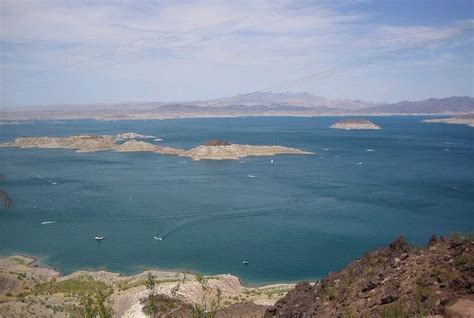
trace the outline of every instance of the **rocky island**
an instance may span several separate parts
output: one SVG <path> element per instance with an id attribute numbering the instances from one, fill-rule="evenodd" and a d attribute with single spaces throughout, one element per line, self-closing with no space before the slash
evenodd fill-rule
<path id="1" fill-rule="evenodd" d="M 340 129 L 347 130 L 374 130 L 381 129 L 381 127 L 377 125 L 370 121 L 361 119 L 351 119 L 349 120 L 342 120 L 338 122 L 331 125 L 330 128 Z"/>
<path id="2" fill-rule="evenodd" d="M 236 276 L 227 274 L 223 275 L 205 276 L 196 273 L 149 270 L 137 275 L 129 276 L 103 271 L 81 271 L 65 276 L 53 269 L 39 266 L 32 257 L 16 256 L 0 258 L 0 316 L 11 317 L 37 316 L 48 317 L 83 317 L 85 309 L 108 313 L 100 317 L 143 317 L 150 313 L 150 276 L 153 280 L 153 295 L 156 311 L 152 317 L 280 317 L 284 318 L 301 317 L 474 317 L 474 236 L 461 237 L 456 235 L 448 238 L 432 236 L 427 247 L 416 248 L 408 244 L 403 237 L 394 240 L 390 245 L 368 253 L 341 270 L 313 283 L 281 284 L 250 288 L 244 287 Z"/>
<path id="3" fill-rule="evenodd" d="M 250 156 L 272 156 L 276 154 L 311 154 L 313 153 L 293 148 L 278 146 L 263 146 L 249 145 L 233 144 L 220 140 L 214 140 L 208 142 L 205 144 L 191 149 L 180 154 L 180 156 L 192 158 L 194 160 L 223 160 L 238 159 Z"/>
<path id="4" fill-rule="evenodd" d="M 446 118 L 429 119 L 423 120 L 423 122 L 430 123 L 442 123 L 451 124 L 466 125 L 470 127 L 474 127 L 474 114 L 469 114 L 471 115 L 458 116 Z"/>
<path id="5" fill-rule="evenodd" d="M 83 135 L 64 137 L 24 137 L 18 138 L 11 142 L 0 144 L 0 147 L 41 148 L 52 148 L 71 149 L 81 153 L 87 153 L 108 150 L 118 152 L 150 152 L 159 154 L 174 155 L 191 158 L 194 160 L 222 160 L 237 159 L 249 156 L 270 156 L 280 154 L 313 154 L 299 149 L 281 146 L 266 146 L 231 144 L 227 142 L 219 140 L 214 140 L 186 151 L 182 149 L 159 146 L 155 144 L 130 138 L 140 136 L 144 139 L 149 138 L 154 138 L 154 136 L 145 136 L 134 133 L 126 133 L 128 134 L 110 135 Z"/>

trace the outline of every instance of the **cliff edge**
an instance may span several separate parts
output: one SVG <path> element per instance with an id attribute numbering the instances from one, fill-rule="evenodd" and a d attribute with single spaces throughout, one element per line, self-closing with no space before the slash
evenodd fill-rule
<path id="1" fill-rule="evenodd" d="M 368 253 L 339 272 L 330 274 L 318 283 L 301 282 L 284 297 L 266 311 L 265 317 L 425 317 L 474 317 L 474 236 L 466 237 L 438 238 L 433 235 L 426 248 L 415 248 L 407 244 L 403 236 L 398 238 L 387 247 Z"/>

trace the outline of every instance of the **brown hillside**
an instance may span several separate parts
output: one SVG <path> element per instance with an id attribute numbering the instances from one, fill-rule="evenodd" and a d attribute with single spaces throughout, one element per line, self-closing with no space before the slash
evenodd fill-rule
<path id="1" fill-rule="evenodd" d="M 265 317 L 425 317 L 429 316 L 464 317 L 474 317 L 474 237 L 463 238 L 455 237 L 447 239 L 433 236 L 426 248 L 418 249 L 408 245 L 403 237 L 398 238 L 387 247 L 368 253 L 339 272 L 330 274 L 324 279 L 313 285 L 306 282 L 300 283 L 284 297 L 266 311 Z"/>

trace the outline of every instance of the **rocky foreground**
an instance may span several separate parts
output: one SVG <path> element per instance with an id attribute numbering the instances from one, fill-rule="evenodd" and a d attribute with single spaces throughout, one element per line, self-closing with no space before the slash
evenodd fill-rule
<path id="1" fill-rule="evenodd" d="M 340 129 L 347 130 L 376 130 L 381 129 L 381 127 L 367 120 L 358 119 L 356 120 L 342 120 L 338 122 L 331 125 L 330 128 Z"/>
<path id="2" fill-rule="evenodd" d="M 108 150 L 118 152 L 149 152 L 158 154 L 173 155 L 192 158 L 194 160 L 229 160 L 242 158 L 250 156 L 271 156 L 279 154 L 313 154 L 299 149 L 280 146 L 263 146 L 249 145 L 231 144 L 224 141 L 215 140 L 188 150 L 161 146 L 142 140 L 152 138 L 156 141 L 161 141 L 160 138 L 153 136 L 146 136 L 135 133 L 123 133 L 115 136 L 107 135 L 83 135 L 64 137 L 25 137 L 17 138 L 12 142 L 8 142 L 0 145 L 0 147 L 39 148 L 52 148 L 71 149 L 81 153 L 87 153 Z"/>
<path id="3" fill-rule="evenodd" d="M 109 307 L 113 317 L 147 317 L 143 311 L 149 291 L 146 286 L 147 274 L 152 273 L 156 279 L 156 293 L 161 301 L 159 317 L 201 317 L 200 314 L 209 313 L 216 317 L 262 317 L 266 309 L 295 285 L 284 284 L 255 288 L 245 288 L 238 278 L 232 275 L 204 276 L 187 272 L 177 272 L 150 270 L 134 276 L 121 276 L 120 274 L 102 271 L 95 272 L 81 271 L 65 276 L 52 269 L 38 266 L 33 258 L 18 255 L 6 258 L 0 258 L 0 317 L 84 317 L 81 307 L 81 297 L 101 290 L 105 298 L 105 306 Z"/>
<path id="4" fill-rule="evenodd" d="M 302 282 L 296 285 L 274 285 L 257 288 L 245 288 L 236 276 L 228 275 L 204 276 L 187 272 L 171 272 L 150 270 L 138 275 L 128 276 L 103 271 L 95 272 L 83 271 L 64 276 L 52 269 L 40 267 L 30 257 L 16 256 L 0 259 L 0 317 L 81 317 L 81 297 L 100 290 L 109 309 L 108 313 L 114 317 L 145 317 L 149 307 L 147 281 L 148 273 L 156 277 L 156 297 L 158 312 L 154 317 L 302 317 L 454 317 L 467 318 L 474 317 L 474 236 L 464 237 L 438 238 L 433 236 L 426 248 L 409 246 L 403 237 L 395 240 L 388 246 L 368 253 L 339 272 L 330 274 L 316 283 Z"/>
<path id="5" fill-rule="evenodd" d="M 387 247 L 368 253 L 339 272 L 330 274 L 325 278 L 314 284 L 306 282 L 300 283 L 284 297 L 266 311 L 265 317 L 446 317 L 467 318 L 474 317 L 474 237 L 437 238 L 433 235 L 427 248 L 416 248 L 408 245 L 403 237 L 394 241 Z"/>

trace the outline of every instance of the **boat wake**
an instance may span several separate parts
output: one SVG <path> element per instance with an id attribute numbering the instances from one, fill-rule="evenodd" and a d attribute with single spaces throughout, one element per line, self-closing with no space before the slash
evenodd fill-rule
<path id="1" fill-rule="evenodd" d="M 239 219 L 253 217 L 257 217 L 264 216 L 281 214 L 281 211 L 274 209 L 274 207 L 267 206 L 263 208 L 259 208 L 253 211 L 237 213 L 232 212 L 226 213 L 222 213 L 218 215 L 214 214 L 194 218 L 176 222 L 167 229 L 162 233 L 161 238 L 163 239 L 177 233 L 181 231 L 200 224 L 218 221 L 224 220 Z"/>

